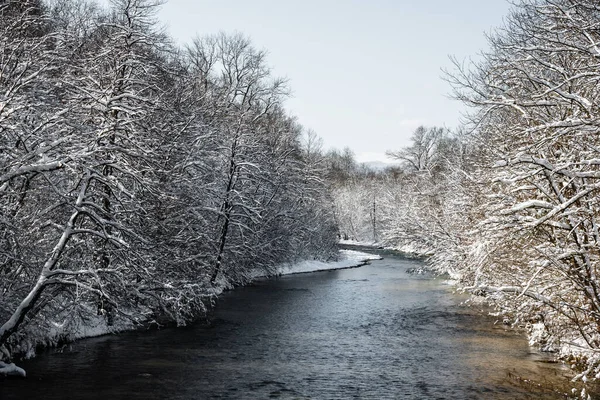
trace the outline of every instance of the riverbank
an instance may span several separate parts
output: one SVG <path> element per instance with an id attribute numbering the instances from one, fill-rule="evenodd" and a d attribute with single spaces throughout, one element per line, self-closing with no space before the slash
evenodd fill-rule
<path id="1" fill-rule="evenodd" d="M 130 331 L 139 330 L 141 326 L 148 326 L 148 323 L 141 321 L 134 322 L 125 318 L 118 318 L 112 325 L 108 324 L 106 318 L 101 314 L 88 318 L 85 324 L 80 324 L 76 330 L 67 334 L 61 331 L 61 326 L 57 326 L 47 337 L 24 343 L 21 359 L 33 358 L 41 348 L 49 348 L 82 339 Z M 340 250 L 338 260 L 330 262 L 315 260 L 306 260 L 295 263 L 282 264 L 276 268 L 278 275 L 286 275 L 352 268 L 362 266 L 373 260 L 381 259 L 380 255 L 375 255 L 353 250 Z M 13 376 L 26 377 L 25 370 L 11 363 L 5 363 L 0 360 L 0 376 Z M 207 302 L 212 304 L 229 286 L 223 282 L 207 291 L 208 295 Z M 258 272 L 254 275 L 254 279 L 268 277 Z"/>
<path id="2" fill-rule="evenodd" d="M 379 255 L 366 253 L 355 250 L 341 249 L 339 261 L 329 262 L 325 262 L 317 260 L 307 260 L 292 264 L 283 265 L 279 267 L 280 274 L 284 275 L 315 272 L 321 271 L 354 268 L 362 266 L 373 260 L 379 260 L 383 258 Z"/>
<path id="3" fill-rule="evenodd" d="M 5 380 L 0 386 L 0 399 L 5 400 L 36 398 L 43 394 L 45 400 L 91 400 L 99 398 L 126 398 L 130 400 L 161 398 L 185 399 L 198 398 L 244 399 L 291 398 L 305 399 L 350 398 L 379 399 L 403 398 L 410 399 L 439 398 L 450 399 L 477 398 L 497 400 L 579 398 L 570 391 L 572 387 L 582 388 L 582 382 L 571 384 L 564 366 L 550 362 L 545 355 L 530 349 L 524 336 L 480 313 L 478 307 L 461 306 L 463 296 L 454 294 L 443 281 L 430 274 L 409 273 L 424 263 L 383 250 L 384 259 L 361 268 L 288 275 L 273 279 L 258 279 L 253 284 L 225 292 L 217 301 L 207 320 L 183 328 L 130 332 L 79 341 L 60 349 L 45 352 L 34 359 L 22 361 L 30 380 Z"/>
<path id="4" fill-rule="evenodd" d="M 1 361 L 0 362 L 0 376 L 9 376 L 26 377 L 26 373 L 22 368 L 18 367 L 13 363 L 8 364 Z"/>

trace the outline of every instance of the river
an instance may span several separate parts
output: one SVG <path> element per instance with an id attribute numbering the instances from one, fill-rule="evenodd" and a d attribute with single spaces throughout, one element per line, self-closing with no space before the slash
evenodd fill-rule
<path id="1" fill-rule="evenodd" d="M 8 379 L 0 382 L 0 399 L 268 399 L 553 399 L 566 398 L 556 389 L 568 384 L 565 367 L 548 361 L 548 357 L 531 349 L 524 335 L 495 322 L 493 318 L 460 304 L 463 298 L 452 291 L 443 278 L 409 273 L 410 269 L 421 267 L 421 263 L 386 251 L 385 259 L 360 268 L 288 276 L 264 280 L 223 294 L 208 318 L 188 327 L 128 333 L 79 341 L 61 349 L 48 351 L 20 364 L 29 372 L 26 380 Z"/>

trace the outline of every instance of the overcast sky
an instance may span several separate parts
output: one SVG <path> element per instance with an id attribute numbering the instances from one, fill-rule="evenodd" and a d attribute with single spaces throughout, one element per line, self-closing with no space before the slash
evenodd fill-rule
<path id="1" fill-rule="evenodd" d="M 475 55 L 488 46 L 483 34 L 500 25 L 510 6 L 504 0 L 217 0 L 171 0 L 162 7 L 159 17 L 173 37 L 181 43 L 187 43 L 193 36 L 220 32 L 241 32 L 249 36 L 256 47 L 269 51 L 268 61 L 276 75 L 289 78 L 294 95 L 287 103 L 288 108 L 305 127 L 315 130 L 323 138 L 326 148 L 350 146 L 360 161 L 381 160 L 388 149 L 397 149 L 408 144 L 411 133 L 420 124 L 453 127 L 457 126 L 463 106 L 454 100 L 449 99 L 450 87 L 442 78 L 441 68 L 452 68 L 448 56 L 453 54 L 460 59 Z"/>

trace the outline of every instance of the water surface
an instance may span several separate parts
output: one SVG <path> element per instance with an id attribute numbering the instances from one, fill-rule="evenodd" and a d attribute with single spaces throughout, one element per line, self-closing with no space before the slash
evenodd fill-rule
<path id="1" fill-rule="evenodd" d="M 555 387 L 566 384 L 565 369 L 561 365 L 548 363 L 548 357 L 529 348 L 523 334 L 494 323 L 494 319 L 460 304 L 461 300 L 441 278 L 411 274 L 407 270 L 422 266 L 421 262 L 386 253 L 386 258 L 361 268 L 290 276 L 266 280 L 226 293 L 219 301 L 209 319 L 185 328 L 129 333 L 79 341 L 59 351 L 52 350 L 22 364 L 30 376 L 25 380 L 0 380 L 0 399 L 260 399 L 271 398 L 296 399 L 557 399 L 565 396 Z"/>

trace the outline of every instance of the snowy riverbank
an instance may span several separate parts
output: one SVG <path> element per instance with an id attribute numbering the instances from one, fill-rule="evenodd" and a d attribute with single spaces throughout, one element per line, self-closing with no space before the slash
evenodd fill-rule
<path id="1" fill-rule="evenodd" d="M 372 247 L 377 248 L 382 246 L 381 244 L 376 242 L 370 241 L 362 241 L 347 239 L 340 239 L 339 242 L 340 245 L 348 245 L 359 246 Z"/>
<path id="2" fill-rule="evenodd" d="M 0 376 L 11 376 L 26 377 L 26 375 L 25 371 L 21 368 L 12 363 L 8 364 L 1 361 L 0 362 Z"/>
<path id="3" fill-rule="evenodd" d="M 376 249 L 381 249 L 395 251 L 403 254 L 403 256 L 411 258 L 422 259 L 433 255 L 433 250 L 431 249 L 420 248 L 412 244 L 400 246 L 393 246 L 387 245 L 381 242 L 366 241 L 350 240 L 346 240 L 342 239 L 338 241 L 340 245 L 345 245 L 366 247 L 370 247 Z"/>
<path id="4" fill-rule="evenodd" d="M 86 324 L 79 320 L 75 328 L 66 323 L 56 324 L 48 336 L 32 338 L 24 341 L 20 353 L 27 358 L 35 357 L 35 350 L 40 343 L 50 344 L 81 339 L 137 329 L 145 324 L 139 321 L 136 325 L 128 318 L 117 318 L 114 324 L 109 326 L 105 318 L 101 315 L 86 319 Z M 313 260 L 307 260 L 279 266 L 277 274 L 285 275 L 351 268 L 358 267 L 366 264 L 371 260 L 381 259 L 381 256 L 352 250 L 340 250 L 338 261 L 328 262 Z M 17 366 L 0 361 L 0 376 L 26 376 L 25 371 Z M 217 297 L 229 286 L 225 283 L 214 287 L 207 291 L 211 297 Z M 265 277 L 258 272 L 254 278 Z"/>
<path id="5" fill-rule="evenodd" d="M 340 269 L 352 268 L 364 265 L 369 261 L 382 259 L 381 255 L 376 255 L 353 250 L 340 250 L 340 256 L 338 261 L 332 262 L 326 262 L 315 260 L 309 260 L 303 261 L 289 265 L 282 265 L 279 269 L 281 275 L 304 273 Z"/>

